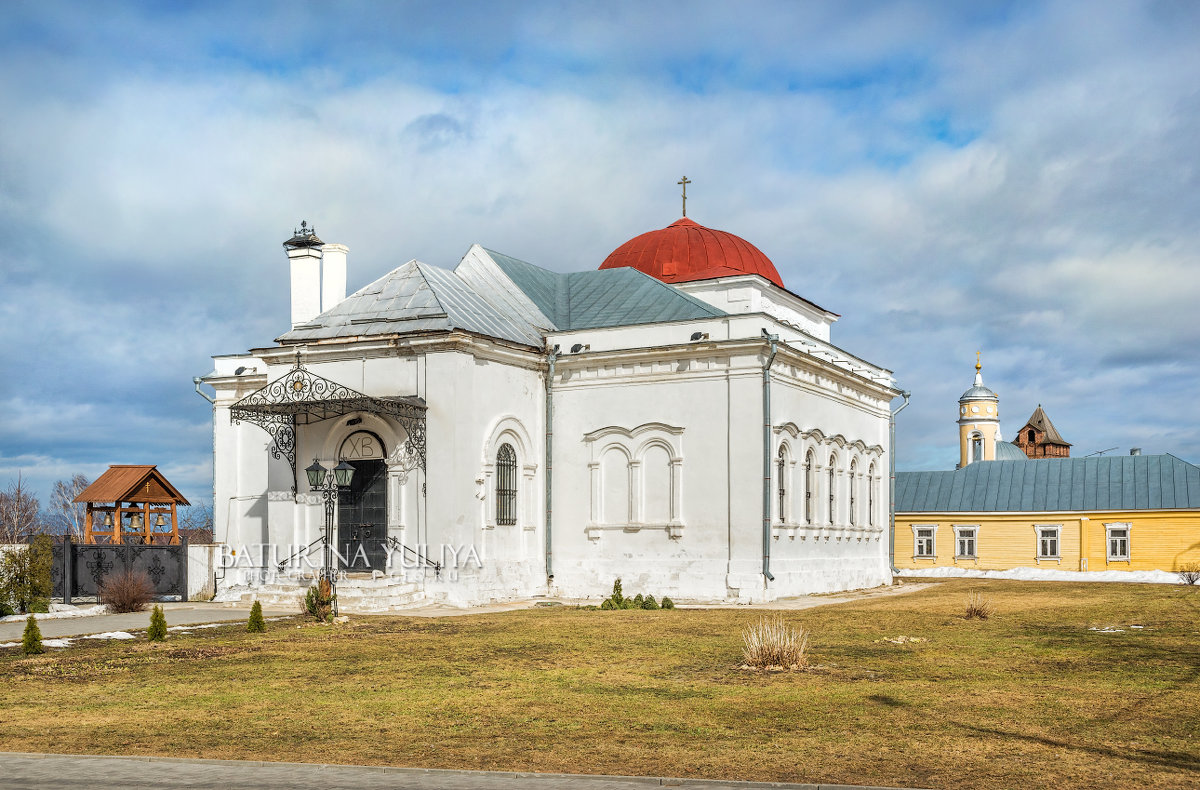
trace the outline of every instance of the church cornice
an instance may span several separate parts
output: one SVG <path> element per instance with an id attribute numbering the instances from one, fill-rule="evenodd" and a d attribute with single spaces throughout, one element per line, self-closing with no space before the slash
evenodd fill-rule
<path id="1" fill-rule="evenodd" d="M 269 366 L 288 366 L 293 362 L 298 348 L 306 363 L 316 363 L 402 357 L 414 357 L 430 353 L 455 352 L 470 354 L 474 357 L 534 370 L 545 367 L 544 355 L 541 351 L 458 330 L 420 335 L 398 335 L 386 337 L 356 338 L 340 338 L 335 342 L 328 341 L 308 344 L 293 344 L 252 351 Z"/>
<path id="2" fill-rule="evenodd" d="M 715 341 L 621 350 L 589 351 L 559 356 L 556 362 L 558 376 L 553 386 L 556 391 L 586 386 L 617 386 L 625 384 L 686 379 L 707 379 L 747 378 L 761 376 L 764 344 L 759 338 Z M 773 377 L 779 385 L 792 386 L 825 397 L 833 397 L 845 404 L 880 414 L 888 413 L 888 404 L 898 391 L 847 371 L 798 350 L 781 346 L 772 370 Z"/>

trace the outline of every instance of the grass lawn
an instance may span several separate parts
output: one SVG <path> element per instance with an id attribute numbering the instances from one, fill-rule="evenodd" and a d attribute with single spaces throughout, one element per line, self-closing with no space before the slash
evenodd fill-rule
<path id="1" fill-rule="evenodd" d="M 0 749 L 23 751 L 112 753 L 531 771 L 631 774 L 957 788 L 1200 787 L 1200 589 L 1160 585 L 952 580 L 915 593 L 785 614 L 789 621 L 811 629 L 809 672 L 763 674 L 740 671 L 740 629 L 763 614 L 749 610 L 587 611 L 561 607 L 436 619 L 358 616 L 340 627 L 280 620 L 259 636 L 231 627 L 171 637 L 166 643 L 101 642 L 27 658 L 14 649 L 0 650 Z M 967 594 L 982 591 L 998 610 L 988 622 L 962 618 Z M 928 640 L 898 644 L 882 640 L 904 635 Z"/>

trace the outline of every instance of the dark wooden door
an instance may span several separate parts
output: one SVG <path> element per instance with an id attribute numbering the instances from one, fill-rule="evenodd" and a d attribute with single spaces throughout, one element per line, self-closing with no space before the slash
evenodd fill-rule
<path id="1" fill-rule="evenodd" d="M 338 548 L 341 555 L 340 565 L 343 570 L 354 572 L 385 571 L 387 558 L 386 485 L 387 475 L 386 464 L 381 460 L 349 461 L 356 468 L 350 488 L 342 491 L 339 500 L 339 533 Z"/>

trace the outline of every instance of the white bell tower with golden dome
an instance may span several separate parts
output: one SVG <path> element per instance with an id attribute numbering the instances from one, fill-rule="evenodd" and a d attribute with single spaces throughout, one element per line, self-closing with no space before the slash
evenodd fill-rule
<path id="1" fill-rule="evenodd" d="M 1001 440 L 997 394 L 983 385 L 980 356 L 977 351 L 976 373 L 973 386 L 959 398 L 960 459 L 958 469 L 974 462 L 997 460 L 996 447 Z"/>

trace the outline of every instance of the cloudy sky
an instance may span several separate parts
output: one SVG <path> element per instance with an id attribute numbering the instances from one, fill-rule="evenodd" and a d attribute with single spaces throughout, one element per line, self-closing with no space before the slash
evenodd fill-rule
<path id="1" fill-rule="evenodd" d="M 983 350 L 986 383 L 999 392 L 1007 439 L 1041 402 L 1078 455 L 1133 446 L 1200 461 L 1194 392 L 1200 387 L 1200 5 L 1192 2 L 732 3 L 66 3 L 0 2 L 0 364 L 0 487 L 21 472 L 47 500 L 52 481 L 79 472 L 95 477 L 109 463 L 158 463 L 193 502 L 211 497 L 211 416 L 190 380 L 211 370 L 210 356 L 267 344 L 289 327 L 288 272 L 280 245 L 302 218 L 350 250 L 351 291 L 413 257 L 451 268 L 474 241 L 558 271 L 593 269 L 622 241 L 679 217 L 678 179 L 688 175 L 690 217 L 747 238 L 773 259 L 790 289 L 842 314 L 833 339 L 847 350 L 894 370 L 913 402 L 898 421 L 899 469 L 951 469 L 956 459 L 956 397 L 971 384 L 975 350 Z"/>

